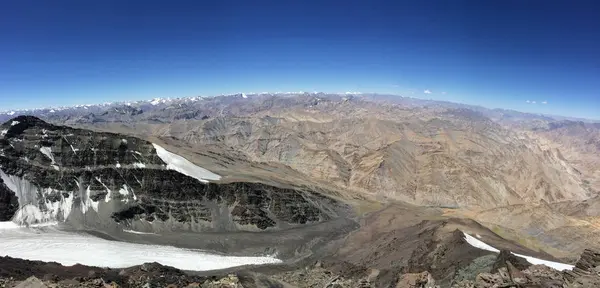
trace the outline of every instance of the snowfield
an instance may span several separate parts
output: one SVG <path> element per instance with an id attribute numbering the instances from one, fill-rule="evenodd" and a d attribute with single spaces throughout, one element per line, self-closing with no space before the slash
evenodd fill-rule
<path id="1" fill-rule="evenodd" d="M 78 263 L 91 266 L 117 268 L 123 268 L 150 262 L 155 262 L 185 270 L 204 271 L 244 265 L 256 265 L 274 263 L 281 263 L 279 259 L 268 257 L 239 257 L 215 255 L 197 250 L 184 249 L 168 246 L 138 244 L 105 240 L 85 234 L 60 231 L 54 227 L 32 228 L 19 227 L 14 222 L 0 222 L 0 256 L 8 256 L 32 260 L 53 261 L 70 266 Z"/>
<path id="2" fill-rule="evenodd" d="M 174 170 L 185 175 L 195 178 L 204 183 L 208 183 L 208 180 L 220 180 L 222 177 L 208 170 L 198 166 L 192 163 L 183 157 L 168 151 L 162 147 L 156 144 L 153 144 L 157 154 L 161 160 L 167 164 L 167 169 Z"/>
<path id="3" fill-rule="evenodd" d="M 529 256 L 522 255 L 511 252 L 514 255 L 519 257 L 524 258 L 530 263 L 536 265 L 544 265 L 555 269 L 560 271 L 565 270 L 571 270 L 575 267 L 572 265 L 556 262 L 544 260 L 536 258 Z M 468 234 L 463 232 L 465 239 L 471 246 L 484 250 L 493 252 L 498 253 L 501 251 L 497 249 Z"/>

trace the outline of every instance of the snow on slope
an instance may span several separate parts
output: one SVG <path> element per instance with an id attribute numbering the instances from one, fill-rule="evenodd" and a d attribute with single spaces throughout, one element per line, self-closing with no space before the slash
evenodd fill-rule
<path id="1" fill-rule="evenodd" d="M 143 232 L 132 230 L 124 229 L 123 232 L 135 234 L 146 235 L 157 235 L 159 234 L 153 233 Z"/>
<path id="2" fill-rule="evenodd" d="M 88 235 L 61 231 L 50 227 L 42 229 L 35 229 L 16 227 L 14 223 L 0 222 L 0 254 L 24 259 L 46 261 L 53 261 L 66 265 L 73 265 L 79 263 L 85 265 L 101 267 L 123 268 L 150 262 L 155 262 L 185 270 L 202 271 L 227 268 L 244 265 L 256 265 L 282 262 L 278 259 L 270 257 L 238 257 L 215 255 L 200 251 L 166 246 L 139 244 L 106 240 Z"/>
<path id="3" fill-rule="evenodd" d="M 204 183 L 208 183 L 208 180 L 218 180 L 222 177 L 208 170 L 198 166 L 192 163 L 183 157 L 168 151 L 162 147 L 156 144 L 153 144 L 157 154 L 161 159 L 161 160 L 167 164 L 167 169 L 174 170 L 185 175 L 195 178 Z"/>
<path id="4" fill-rule="evenodd" d="M 41 147 L 40 150 L 41 154 L 42 153 L 49 158 L 52 162 L 52 164 L 55 164 L 55 159 L 53 153 L 52 155 L 51 147 Z"/>
<path id="5" fill-rule="evenodd" d="M 565 270 L 571 270 L 575 267 L 572 265 L 556 262 L 544 260 L 511 252 L 514 255 L 519 257 L 524 258 L 530 263 L 536 265 L 544 265 L 555 269 L 560 271 Z M 468 234 L 463 232 L 465 239 L 471 246 L 484 250 L 493 252 L 498 253 L 501 251 L 497 249 Z"/>
<path id="6" fill-rule="evenodd" d="M 39 188 L 25 179 L 15 176 L 6 174 L 0 168 L 0 178 L 9 189 L 17 196 L 20 208 L 13 217 L 14 221 L 20 224 L 35 224 L 51 222 L 55 222 L 59 219 L 66 219 L 70 213 L 73 205 L 74 199 L 74 192 L 61 191 L 50 188 Z M 54 202 L 50 201 L 46 201 L 46 197 L 55 193 L 57 192 L 62 196 L 59 200 Z"/>

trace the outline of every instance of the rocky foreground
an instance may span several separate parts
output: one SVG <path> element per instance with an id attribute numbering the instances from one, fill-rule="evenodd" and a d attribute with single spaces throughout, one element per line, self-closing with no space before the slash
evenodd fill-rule
<path id="1" fill-rule="evenodd" d="M 343 273 L 335 273 L 330 265 L 319 261 L 305 268 L 288 271 L 274 269 L 268 272 L 261 268 L 261 273 L 250 271 L 240 271 L 228 274 L 208 276 L 198 276 L 173 268 L 154 263 L 149 263 L 125 269 L 114 269 L 91 267 L 80 265 L 66 267 L 59 264 L 2 257 L 0 261 L 0 287 L 38 288 L 51 287 L 163 287 L 206 287 L 210 288 L 225 287 L 315 287 L 324 288 L 359 287 L 434 288 L 441 287 L 427 270 L 420 273 L 398 273 L 392 277 L 386 277 L 375 269 L 363 269 L 349 266 Z M 498 288 L 502 287 L 529 288 L 551 288 L 600 287 L 600 251 L 585 250 L 572 271 L 558 271 L 543 265 L 533 265 L 503 249 L 500 254 L 494 257 L 486 256 L 480 258 L 469 266 L 457 272 L 450 287 L 463 288 Z"/>

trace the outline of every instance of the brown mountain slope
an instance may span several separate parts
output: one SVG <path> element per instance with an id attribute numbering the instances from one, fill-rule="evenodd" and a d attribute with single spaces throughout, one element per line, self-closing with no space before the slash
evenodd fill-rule
<path id="1" fill-rule="evenodd" d="M 340 188 L 371 195 L 377 198 L 390 198 L 418 204 L 431 205 L 495 207 L 532 201 L 554 202 L 568 200 L 584 200 L 592 194 L 585 188 L 578 172 L 560 158 L 558 150 L 545 150 L 530 139 L 504 129 L 483 117 L 479 118 L 456 111 L 433 117 L 419 111 L 412 111 L 414 117 L 397 116 L 393 120 L 390 112 L 379 117 L 363 118 L 346 115 L 334 110 L 329 113 L 312 111 L 309 118 L 301 115 L 310 113 L 302 109 L 282 113 L 279 118 L 270 117 L 218 118 L 190 123 L 175 123 L 152 128 L 156 136 L 174 136 L 183 140 L 193 147 L 209 145 L 224 145 L 244 154 L 253 162 L 278 163 L 286 165 L 312 178 L 328 182 Z M 334 120 L 330 115 L 337 115 Z"/>
<path id="2" fill-rule="evenodd" d="M 560 150 L 560 157 L 571 164 L 576 170 L 581 172 L 584 185 L 595 191 L 600 191 L 600 123 L 592 124 L 580 122 L 568 121 L 550 123 L 544 127 L 534 130 L 531 134 L 539 137 L 540 144 Z"/>
<path id="3" fill-rule="evenodd" d="M 564 158 L 561 149 L 540 143 L 538 136 L 504 128 L 481 114 L 467 109 L 451 109 L 440 107 L 418 107 L 414 108 L 342 98 L 333 99 L 303 96 L 287 99 L 266 98 L 248 99 L 243 109 L 236 104 L 225 110 L 228 116 L 198 120 L 176 120 L 165 125 L 147 122 L 125 123 L 125 129 L 160 137 L 176 137 L 194 150 L 216 147 L 239 154 L 249 162 L 287 166 L 315 182 L 330 185 L 351 195 L 367 196 L 377 199 L 395 199 L 423 205 L 488 208 L 522 203 L 557 202 L 568 200 L 583 200 L 594 196 L 594 190 L 587 186 L 580 171 Z"/>

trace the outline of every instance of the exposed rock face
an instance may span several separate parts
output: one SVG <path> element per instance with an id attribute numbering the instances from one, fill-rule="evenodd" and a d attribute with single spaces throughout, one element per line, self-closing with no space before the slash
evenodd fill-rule
<path id="1" fill-rule="evenodd" d="M 337 217 L 336 209 L 342 205 L 336 201 L 310 190 L 287 189 L 258 183 L 239 182 L 235 183 L 211 183 L 194 173 L 203 168 L 183 166 L 162 155 L 158 155 L 154 144 L 138 138 L 112 133 L 103 133 L 52 125 L 32 116 L 21 116 L 8 121 L 0 127 L 4 132 L 0 142 L 0 220 L 12 218 L 15 222 L 26 224 L 53 221 L 66 221 L 76 226 L 92 228 L 131 227 L 144 230 L 163 229 L 191 231 L 259 231 L 267 229 L 283 229 L 299 225 L 322 222 Z"/>
<path id="2" fill-rule="evenodd" d="M 498 268 L 496 272 L 492 273 L 481 273 L 473 280 L 464 280 L 454 284 L 452 287 L 460 288 L 473 287 L 483 288 L 500 287 L 552 287 L 561 288 L 566 287 L 571 288 L 596 287 L 600 287 L 600 253 L 595 252 L 587 249 L 581 256 L 574 270 L 561 272 L 544 265 L 531 265 L 524 269 L 519 269 L 509 260 L 505 261 L 505 265 Z M 498 256 L 497 262 L 507 258 Z"/>
<path id="3" fill-rule="evenodd" d="M 533 264 L 527 262 L 527 260 L 521 257 L 516 256 L 507 250 L 501 250 L 494 263 L 490 272 L 493 273 L 497 272 L 499 268 L 505 267 L 507 261 L 513 265 L 519 270 L 524 270 Z"/>
<path id="4" fill-rule="evenodd" d="M 5 185 L 3 180 L 0 178 L 0 221 L 7 221 L 11 220 L 14 214 L 15 214 L 19 207 L 18 199 L 13 191 L 12 191 Z"/>
<path id="5" fill-rule="evenodd" d="M 579 261 L 575 264 L 575 268 L 571 271 L 565 271 L 564 275 L 567 280 L 575 287 L 600 287 L 600 252 L 586 249 L 580 257 Z"/>

